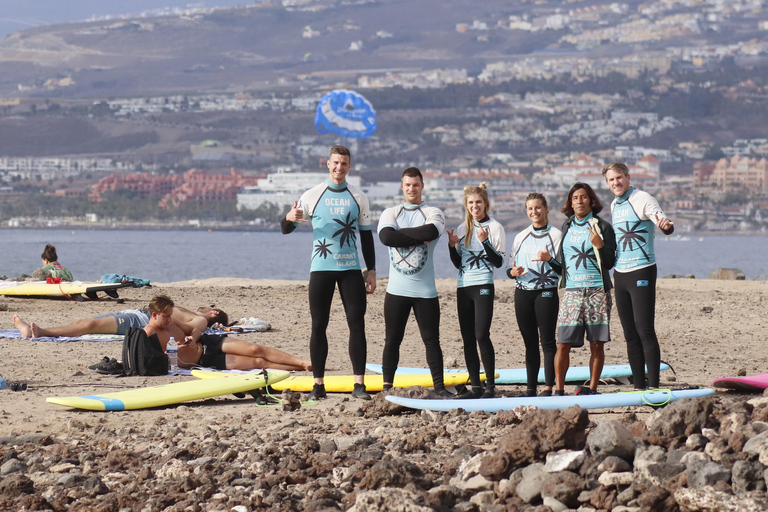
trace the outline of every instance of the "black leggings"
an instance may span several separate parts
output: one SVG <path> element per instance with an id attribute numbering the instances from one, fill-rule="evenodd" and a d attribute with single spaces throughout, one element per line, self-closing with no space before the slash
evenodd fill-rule
<path id="1" fill-rule="evenodd" d="M 479 346 L 483 365 L 486 375 L 486 382 L 489 387 L 493 387 L 495 378 L 495 352 L 490 336 L 490 331 L 493 315 L 495 288 L 493 284 L 486 284 L 457 288 L 457 302 L 458 316 L 463 343 L 466 363 L 472 386 L 480 386 L 480 362 L 476 347 Z"/>
<path id="2" fill-rule="evenodd" d="M 406 326 L 411 310 L 413 310 L 426 350 L 426 357 L 434 385 L 435 390 L 444 389 L 443 368 L 443 356 L 439 340 L 439 332 L 440 310 L 438 298 L 416 298 L 394 295 L 386 293 L 384 303 L 385 331 L 385 343 L 382 360 L 383 383 L 393 383 L 399 359 L 399 349 L 404 337 Z"/>
<path id="3" fill-rule="evenodd" d="M 626 273 L 614 272 L 615 292 L 615 303 L 622 325 L 627 346 L 628 357 L 633 376 L 633 382 L 636 389 L 645 389 L 645 374 L 647 366 L 648 387 L 658 388 L 660 379 L 660 347 L 655 331 L 655 310 L 657 269 L 656 264 L 652 266 Z"/>
<path id="4" fill-rule="evenodd" d="M 334 292 L 337 284 L 339 290 L 349 329 L 349 354 L 352 364 L 354 375 L 364 375 L 367 355 L 367 344 L 365 334 L 365 314 L 367 305 L 364 281 L 360 270 L 350 270 L 346 271 L 315 271 L 310 273 L 308 292 L 312 326 L 310 342 L 310 356 L 313 367 L 314 378 L 323 378 L 328 354 L 328 340 L 326 334 Z"/>
<path id="5" fill-rule="evenodd" d="M 554 361 L 557 350 L 556 339 L 556 331 L 559 306 L 558 289 L 550 289 L 528 290 L 516 288 L 515 293 L 515 310 L 518 326 L 524 341 L 526 352 L 527 388 L 536 389 L 541 361 L 539 349 L 539 339 L 544 357 L 544 364 L 545 386 L 552 387 L 555 383 L 555 368 Z"/>

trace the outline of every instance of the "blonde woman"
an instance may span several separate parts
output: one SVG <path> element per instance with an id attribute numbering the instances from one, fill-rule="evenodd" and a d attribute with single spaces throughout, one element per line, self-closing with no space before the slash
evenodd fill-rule
<path id="1" fill-rule="evenodd" d="M 505 232 L 501 224 L 489 216 L 490 204 L 485 182 L 478 186 L 469 186 L 464 189 L 465 222 L 453 230 L 448 230 L 450 258 L 454 265 L 459 271 L 457 281 L 457 304 L 460 327 L 464 347 L 465 359 L 472 386 L 470 390 L 459 398 L 492 398 L 495 394 L 495 352 L 490 337 L 495 292 L 493 270 L 503 265 L 506 243 Z M 484 391 L 480 383 L 480 362 L 476 346 L 479 346 L 482 362 L 487 378 Z"/>

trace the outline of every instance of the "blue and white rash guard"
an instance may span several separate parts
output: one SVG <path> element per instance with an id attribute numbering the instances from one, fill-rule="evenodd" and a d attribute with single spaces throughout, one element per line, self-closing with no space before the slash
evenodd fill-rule
<path id="1" fill-rule="evenodd" d="M 506 238 L 503 226 L 493 218 L 488 217 L 486 221 L 478 223 L 474 221 L 473 235 L 469 247 L 465 246 L 466 228 L 465 222 L 458 226 L 455 233 L 461 240 L 454 246 L 461 259 L 461 264 L 457 280 L 457 288 L 477 285 L 494 284 L 494 267 L 488 259 L 484 244 L 478 240 L 477 235 L 480 228 L 488 229 L 489 235 L 487 241 L 491 247 L 500 257 L 502 262 L 505 256 Z"/>
<path id="2" fill-rule="evenodd" d="M 418 298 L 433 298 L 437 296 L 433 258 L 439 237 L 434 240 L 409 247 L 388 247 L 390 258 L 390 268 L 387 292 L 393 295 Z M 398 230 L 403 228 L 418 227 L 427 224 L 433 224 L 441 235 L 445 228 L 445 220 L 443 212 L 438 208 L 428 206 L 423 202 L 418 205 L 403 203 L 397 206 L 386 209 L 379 219 L 378 230 L 389 227 Z"/>
<path id="3" fill-rule="evenodd" d="M 346 182 L 339 185 L 328 180 L 303 193 L 296 207 L 303 212 L 303 218 L 311 218 L 313 230 L 313 247 L 310 271 L 332 271 L 357 270 L 361 269 L 358 254 L 356 229 L 371 231 L 371 224 L 368 200 L 364 193 L 356 187 Z"/>
<path id="4" fill-rule="evenodd" d="M 530 225 L 515 237 L 507 269 L 515 265 L 526 268 L 526 273 L 516 278 L 516 287 L 526 290 L 551 289 L 557 288 L 559 276 L 548 262 L 540 261 L 533 261 L 540 251 L 547 251 L 554 260 L 562 237 L 562 231 L 548 224 L 543 229 L 537 229 Z"/>
<path id="5" fill-rule="evenodd" d="M 627 272 L 651 266 L 656 263 L 654 246 L 655 232 L 655 227 L 661 219 L 666 217 L 655 198 L 643 191 L 631 187 L 622 197 L 615 198 L 611 205 L 612 217 L 612 223 L 617 239 L 617 257 L 614 272 Z"/>
<path id="6" fill-rule="evenodd" d="M 565 271 L 565 285 L 566 289 L 602 287 L 604 286 L 601 270 L 598 264 L 594 248 L 590 239 L 591 234 L 588 225 L 593 218 L 592 211 L 583 219 L 579 220 L 574 216 L 563 240 L 563 263 Z"/>

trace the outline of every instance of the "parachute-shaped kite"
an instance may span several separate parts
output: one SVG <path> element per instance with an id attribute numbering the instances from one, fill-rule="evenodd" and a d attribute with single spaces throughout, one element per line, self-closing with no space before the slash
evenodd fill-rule
<path id="1" fill-rule="evenodd" d="M 375 111 L 369 101 L 358 93 L 348 90 L 335 90 L 323 96 L 316 109 L 315 125 L 320 133 L 335 133 L 345 137 L 356 138 L 364 138 L 373 134 L 377 127 Z"/>

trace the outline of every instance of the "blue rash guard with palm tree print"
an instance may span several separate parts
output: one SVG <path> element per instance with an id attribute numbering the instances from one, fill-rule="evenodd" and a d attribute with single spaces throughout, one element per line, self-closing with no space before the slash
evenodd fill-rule
<path id="1" fill-rule="evenodd" d="M 612 214 L 612 223 L 617 239 L 617 257 L 614 272 L 627 272 L 651 266 L 656 263 L 654 246 L 655 228 L 661 218 L 666 218 L 657 201 L 648 193 L 630 187 L 628 191 L 620 197 L 614 199 L 611 206 Z"/>
<path id="2" fill-rule="evenodd" d="M 360 270 L 360 266 L 357 245 L 357 236 L 356 229 L 371 231 L 371 225 L 368 200 L 361 190 L 346 182 L 339 185 L 328 180 L 305 192 L 301 197 L 297 206 L 303 213 L 303 218 L 311 218 L 313 230 L 313 246 L 310 272 L 321 271 L 333 271 Z"/>
<path id="3" fill-rule="evenodd" d="M 565 273 L 565 287 L 568 289 L 604 287 L 602 273 L 597 261 L 594 248 L 590 239 L 591 234 L 588 225 L 593 218 L 591 211 L 587 216 L 580 220 L 573 217 L 570 227 L 564 236 L 562 248 Z"/>
<path id="4" fill-rule="evenodd" d="M 541 261 L 534 261 L 540 251 L 547 251 L 554 259 L 560 245 L 562 234 L 560 230 L 548 224 L 543 229 L 536 229 L 531 225 L 517 235 L 514 240 L 512 252 L 507 269 L 515 265 L 526 268 L 526 273 L 515 280 L 516 287 L 526 290 L 551 289 L 557 289 L 559 277 L 549 262 Z"/>

